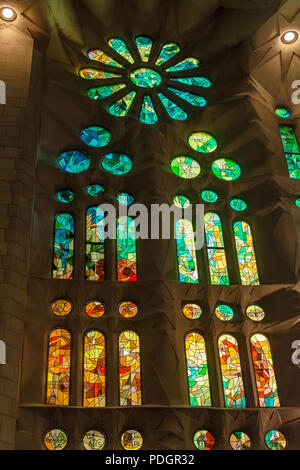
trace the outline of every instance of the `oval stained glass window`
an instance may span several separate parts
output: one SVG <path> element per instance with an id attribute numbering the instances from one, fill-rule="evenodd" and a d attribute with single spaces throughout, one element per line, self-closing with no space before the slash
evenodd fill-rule
<path id="1" fill-rule="evenodd" d="M 94 197 L 98 197 L 102 195 L 105 191 L 104 187 L 98 184 L 93 184 L 86 187 L 86 191 L 90 196 Z"/>
<path id="2" fill-rule="evenodd" d="M 262 321 L 265 317 L 265 313 L 263 309 L 259 306 L 254 304 L 253 305 L 249 305 L 246 309 L 246 314 L 250 320 L 251 319 L 253 321 L 257 321 L 255 322 Z"/>
<path id="3" fill-rule="evenodd" d="M 105 311 L 105 306 L 102 302 L 97 300 L 93 300 L 88 302 L 85 307 L 85 313 L 90 317 L 96 319 L 100 318 L 104 315 Z"/>
<path id="4" fill-rule="evenodd" d="M 194 435 L 193 441 L 196 448 L 196 449 L 201 450 L 211 450 L 213 449 L 215 445 L 215 441 L 214 437 L 209 431 L 205 430 L 198 430 Z"/>
<path id="5" fill-rule="evenodd" d="M 95 148 L 99 148 L 107 146 L 111 141 L 111 133 L 107 130 L 102 127 L 97 126 L 94 126 L 83 129 L 81 132 L 81 140 L 87 145 Z"/>
<path id="6" fill-rule="evenodd" d="M 75 198 L 75 194 L 72 190 L 66 189 L 65 189 L 58 191 L 56 194 L 56 198 L 58 201 L 66 204 L 72 202 Z"/>
<path id="7" fill-rule="evenodd" d="M 141 433 L 135 430 L 128 430 L 123 433 L 121 437 L 121 441 L 122 447 L 126 450 L 138 450 L 142 447 L 143 443 L 143 439 Z"/>
<path id="8" fill-rule="evenodd" d="M 276 108 L 275 113 L 278 116 L 282 118 L 287 118 L 291 116 L 290 112 L 285 108 Z"/>
<path id="9" fill-rule="evenodd" d="M 58 299 L 51 303 L 51 309 L 52 313 L 58 316 L 66 316 L 70 314 L 72 310 L 72 305 L 70 301 L 62 299 Z"/>
<path id="10" fill-rule="evenodd" d="M 283 450 L 286 448 L 287 444 L 285 436 L 279 431 L 277 430 L 271 430 L 266 434 L 265 439 L 265 440 L 267 447 L 271 450 Z"/>
<path id="11" fill-rule="evenodd" d="M 190 206 L 190 201 L 186 196 L 182 195 L 178 195 L 173 198 L 173 204 L 177 207 L 183 209 L 184 209 Z"/>
<path id="12" fill-rule="evenodd" d="M 240 199 L 232 199 L 230 202 L 230 206 L 233 210 L 241 212 L 246 210 L 247 208 L 247 204 L 244 200 Z"/>
<path id="13" fill-rule="evenodd" d="M 138 313 L 138 308 L 136 304 L 130 301 L 123 301 L 119 306 L 119 314 L 125 318 L 131 318 L 135 317 Z"/>
<path id="14" fill-rule="evenodd" d="M 112 174 L 117 175 L 122 175 L 126 174 L 130 172 L 133 166 L 131 159 L 127 156 L 123 154 L 117 153 L 111 153 L 106 155 L 102 158 L 101 165 L 104 170 Z"/>
<path id="15" fill-rule="evenodd" d="M 129 206 L 134 203 L 135 199 L 134 198 L 131 194 L 127 193 L 118 193 L 116 198 L 119 205 L 125 206 Z"/>
<path id="16" fill-rule="evenodd" d="M 216 317 L 222 321 L 229 321 L 233 318 L 234 314 L 234 310 L 228 305 L 224 304 L 219 304 L 215 309 L 215 313 Z"/>
<path id="17" fill-rule="evenodd" d="M 200 175 L 201 168 L 198 162 L 195 160 L 187 156 L 180 156 L 172 160 L 171 164 L 171 168 L 174 174 L 179 177 L 186 179 L 192 179 Z"/>
<path id="18" fill-rule="evenodd" d="M 295 201 L 296 206 L 300 208 L 300 198 L 297 198 Z"/>
<path id="19" fill-rule="evenodd" d="M 58 158 L 58 164 L 61 169 L 69 173 L 76 174 L 82 173 L 87 170 L 90 166 L 91 162 L 89 156 L 85 153 L 80 151 L 74 150 L 61 153 Z"/>
<path id="20" fill-rule="evenodd" d="M 246 450 L 250 449 L 251 445 L 251 440 L 249 436 L 244 432 L 243 432 L 235 431 L 237 432 L 233 432 L 230 436 L 230 444 L 233 450 Z"/>
<path id="21" fill-rule="evenodd" d="M 217 148 L 218 144 L 216 140 L 211 134 L 204 132 L 196 132 L 189 137 L 188 142 L 192 149 L 196 150 L 197 152 L 204 153 L 210 153 L 214 152 Z"/>
<path id="22" fill-rule="evenodd" d="M 68 440 L 67 435 L 62 429 L 57 428 L 51 430 L 47 432 L 44 438 L 44 444 L 48 450 L 54 451 L 63 450 L 67 445 Z"/>
<path id="23" fill-rule="evenodd" d="M 130 78 L 132 82 L 136 85 L 140 87 L 148 88 L 152 88 L 156 87 L 160 84 L 162 80 L 160 75 L 156 72 L 154 70 L 143 68 L 134 71 L 130 74 Z"/>
<path id="24" fill-rule="evenodd" d="M 238 164 L 232 160 L 230 159 L 219 159 L 212 163 L 212 171 L 215 176 L 226 181 L 230 181 L 238 179 L 241 175 L 241 170 Z"/>
<path id="25" fill-rule="evenodd" d="M 94 430 L 89 430 L 84 436 L 82 442 L 84 449 L 91 451 L 96 450 L 103 450 L 103 449 L 105 445 L 105 436 L 102 432 Z"/>
<path id="26" fill-rule="evenodd" d="M 213 203 L 217 201 L 218 200 L 218 196 L 214 191 L 210 190 L 205 190 L 201 192 L 201 196 L 204 201 L 208 203 Z"/>
<path id="27" fill-rule="evenodd" d="M 203 312 L 201 307 L 199 305 L 190 303 L 184 305 L 182 311 L 184 316 L 189 319 L 195 320 L 200 318 Z"/>

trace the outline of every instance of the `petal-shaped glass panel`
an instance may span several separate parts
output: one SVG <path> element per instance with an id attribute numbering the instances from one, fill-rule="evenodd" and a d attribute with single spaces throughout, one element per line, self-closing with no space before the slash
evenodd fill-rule
<path id="1" fill-rule="evenodd" d="M 100 49 L 95 49 L 90 51 L 89 50 L 88 55 L 89 59 L 94 60 L 106 65 L 122 68 L 124 68 L 124 66 L 120 64 Z"/>
<path id="2" fill-rule="evenodd" d="M 158 117 L 154 108 L 154 106 L 150 97 L 151 96 L 145 96 L 142 105 L 140 115 L 140 121 L 146 124 L 152 125 L 157 123 L 158 119 Z"/>
<path id="3" fill-rule="evenodd" d="M 138 36 L 135 41 L 140 54 L 141 58 L 143 62 L 148 62 L 151 53 L 152 47 L 153 42 L 151 38 L 143 36 Z"/>
<path id="4" fill-rule="evenodd" d="M 134 63 L 134 60 L 129 50 L 124 41 L 118 38 L 112 38 L 108 40 L 108 42 L 109 46 L 116 52 L 126 59 L 128 61 L 131 63 Z"/>
<path id="5" fill-rule="evenodd" d="M 160 66 L 174 56 L 180 52 L 180 47 L 175 43 L 166 43 L 162 48 L 160 52 L 159 56 L 156 62 L 156 65 Z"/>
<path id="6" fill-rule="evenodd" d="M 100 86 L 102 87 L 91 88 L 88 90 L 88 94 L 89 98 L 96 100 L 102 100 L 106 98 L 107 98 L 113 94 L 126 87 L 126 85 L 124 84 L 115 84 L 117 85 Z"/>
<path id="7" fill-rule="evenodd" d="M 83 129 L 81 132 L 81 140 L 87 145 L 92 146 L 90 147 L 100 148 L 105 146 L 109 144 L 111 140 L 111 133 L 107 130 L 102 127 L 97 126 L 94 126 Z"/>
<path id="8" fill-rule="evenodd" d="M 184 84 L 194 86 L 204 87 L 206 88 L 211 87 L 212 84 L 210 80 L 204 77 L 187 77 L 183 78 L 171 78 L 172 81 L 176 81 Z"/>
<path id="9" fill-rule="evenodd" d="M 84 67 L 86 68 L 82 68 L 79 72 L 80 77 L 86 79 L 92 79 L 90 80 L 97 79 L 105 79 L 118 78 L 122 76 L 111 72 L 102 71 L 94 68 L 88 67 Z"/>
<path id="10" fill-rule="evenodd" d="M 172 72 L 185 70 L 189 70 L 194 69 L 200 66 L 200 62 L 198 59 L 192 58 L 187 58 L 175 65 L 167 69 L 167 72 Z"/>
<path id="11" fill-rule="evenodd" d="M 207 103 L 207 100 L 203 97 L 190 93 L 186 91 L 174 89 L 175 88 L 168 87 L 168 90 L 172 91 L 174 93 L 182 99 L 194 106 L 200 107 L 204 107 Z"/>
<path id="12" fill-rule="evenodd" d="M 130 172 L 133 166 L 131 159 L 127 156 L 123 154 L 117 153 L 111 153 L 106 155 L 102 158 L 101 165 L 104 170 L 115 175 L 122 175 L 127 173 Z"/>
<path id="13" fill-rule="evenodd" d="M 114 103 L 106 107 L 107 111 L 112 115 L 120 117 L 123 117 L 127 115 L 130 109 L 136 95 L 136 91 L 132 91 Z"/>
<path id="14" fill-rule="evenodd" d="M 163 94 L 162 93 L 158 93 L 158 97 L 159 97 L 165 109 L 171 118 L 177 120 L 185 120 L 187 117 L 187 113 L 186 115 L 185 111 L 172 101 Z"/>
<path id="15" fill-rule="evenodd" d="M 77 174 L 83 172 L 89 168 L 91 163 L 88 155 L 83 152 L 75 150 L 65 152 L 61 153 L 58 158 L 58 163 L 61 169 L 69 173 Z"/>

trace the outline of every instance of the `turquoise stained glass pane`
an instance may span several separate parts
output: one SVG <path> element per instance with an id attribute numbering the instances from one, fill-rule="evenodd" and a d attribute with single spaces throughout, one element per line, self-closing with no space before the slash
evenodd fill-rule
<path id="1" fill-rule="evenodd" d="M 58 158 L 58 163 L 61 169 L 69 173 L 80 173 L 86 170 L 90 167 L 90 158 L 83 152 L 74 150 L 72 151 L 68 151 L 60 154 Z"/>
<path id="2" fill-rule="evenodd" d="M 204 201 L 209 203 L 213 203 L 217 201 L 218 200 L 218 196 L 214 191 L 210 190 L 205 190 L 201 192 L 201 196 Z"/>
<path id="3" fill-rule="evenodd" d="M 74 244 L 74 219 L 72 215 L 67 213 L 56 215 L 55 222 L 54 249 L 54 255 L 52 273 L 52 277 L 56 279 L 73 279 L 73 266 Z"/>
<path id="4" fill-rule="evenodd" d="M 235 162 L 229 159 L 220 159 L 213 162 L 212 167 L 212 171 L 215 176 L 226 181 L 231 181 L 236 179 L 240 177 L 241 175 L 241 170 L 238 164 Z"/>
<path id="5" fill-rule="evenodd" d="M 174 89 L 175 88 L 168 87 L 168 90 L 172 91 L 174 93 L 182 99 L 194 106 L 203 107 L 207 104 L 207 100 L 204 98 L 200 96 L 190 93 L 186 91 Z"/>
<path id="6" fill-rule="evenodd" d="M 94 127 L 89 127 L 81 131 L 81 138 L 84 143 L 92 147 L 98 148 L 103 147 L 107 145 L 111 142 L 111 133 L 107 130 L 102 127 L 96 126 L 92 126 Z"/>
<path id="7" fill-rule="evenodd" d="M 290 177 L 294 179 L 300 179 L 300 155 L 292 154 L 285 154 L 286 159 L 289 173 Z"/>
<path id="8" fill-rule="evenodd" d="M 168 98 L 164 95 L 161 93 L 159 93 L 158 96 L 160 99 L 165 109 L 171 118 L 177 120 L 184 120 L 187 118 L 187 114 L 181 108 Z"/>
<path id="9" fill-rule="evenodd" d="M 131 171 L 133 165 L 131 159 L 127 156 L 123 154 L 117 153 L 111 153 L 106 155 L 102 158 L 101 165 L 104 170 L 115 175 L 122 175 L 127 173 Z"/>
<path id="10" fill-rule="evenodd" d="M 147 62 L 148 62 L 151 53 L 152 47 L 153 42 L 151 38 L 143 36 L 138 36 L 135 41 L 141 57 L 142 61 Z"/>
<path id="11" fill-rule="evenodd" d="M 194 239 L 193 227 L 190 221 L 182 219 L 176 222 L 176 232 L 177 254 L 178 262 L 179 278 L 180 282 L 193 283 L 198 283 L 198 272 L 196 254 Z"/>
<path id="12" fill-rule="evenodd" d="M 140 115 L 140 121 L 146 124 L 152 125 L 158 122 L 158 117 L 155 111 L 154 106 L 151 100 L 150 96 L 145 96 L 142 105 Z"/>
<path id="13" fill-rule="evenodd" d="M 98 197 L 102 195 L 105 192 L 104 187 L 98 184 L 93 184 L 86 187 L 86 191 L 90 196 L 94 197 Z"/>
<path id="14" fill-rule="evenodd" d="M 156 87 L 160 84 L 162 80 L 160 75 L 156 72 L 154 70 L 143 68 L 141 68 L 134 71 L 130 74 L 130 78 L 132 82 L 136 85 L 140 87 L 147 88 L 152 88 Z"/>
<path id="15" fill-rule="evenodd" d="M 187 156 L 180 156 L 172 160 L 171 164 L 171 168 L 173 172 L 175 175 L 185 179 L 191 179 L 196 177 L 200 174 L 201 168 L 198 162 L 195 160 Z"/>
<path id="16" fill-rule="evenodd" d="M 161 50 L 158 58 L 156 62 L 156 65 L 160 66 L 174 56 L 180 52 L 180 47 L 175 43 L 168 43 L 164 45 Z"/>
<path id="17" fill-rule="evenodd" d="M 247 209 L 247 204 L 244 200 L 240 199 L 232 199 L 230 202 L 230 206 L 233 210 L 242 212 L 243 211 Z"/>
<path id="18" fill-rule="evenodd" d="M 56 195 L 57 200 L 63 203 L 68 203 L 72 202 L 75 198 L 75 194 L 72 190 L 66 189 L 64 189 L 57 192 Z"/>
<path id="19" fill-rule="evenodd" d="M 127 193 L 118 193 L 117 196 L 117 200 L 119 204 L 125 206 L 129 206 L 134 203 L 135 199 L 134 198 L 131 194 Z"/>
<path id="20" fill-rule="evenodd" d="M 300 208 L 300 198 L 297 198 L 295 201 L 295 205 Z"/>
<path id="21" fill-rule="evenodd" d="M 108 42 L 109 46 L 116 52 L 126 59 L 128 61 L 131 63 L 134 63 L 134 59 L 133 59 L 131 54 L 125 43 L 125 42 L 118 38 L 112 38 L 108 40 Z"/>
<path id="22" fill-rule="evenodd" d="M 299 154 L 299 149 L 294 129 L 290 127 L 286 126 L 280 128 L 280 132 L 284 150 L 285 153 Z"/>
<path id="23" fill-rule="evenodd" d="M 104 265 L 105 261 L 104 243 L 105 235 L 104 211 L 99 207 L 92 207 L 87 210 L 86 217 L 86 280 L 91 281 L 104 281 L 105 277 Z"/>
<path id="24" fill-rule="evenodd" d="M 186 196 L 182 195 L 178 195 L 173 198 L 173 204 L 177 207 L 184 209 L 190 206 L 190 201 Z"/>
<path id="25" fill-rule="evenodd" d="M 198 59 L 192 58 L 187 58 L 175 65 L 167 69 L 167 72 L 172 72 L 186 70 L 190 70 L 196 68 L 200 66 L 200 62 Z"/>
<path id="26" fill-rule="evenodd" d="M 96 100 L 102 100 L 108 97 L 124 88 L 125 88 L 126 84 L 115 84 L 117 85 L 100 86 L 102 87 L 91 88 L 88 90 L 88 94 L 89 98 Z"/>
<path id="27" fill-rule="evenodd" d="M 204 77 L 186 77 L 184 78 L 171 78 L 172 82 L 173 81 L 179 82 L 184 84 L 193 86 L 204 87 L 206 88 L 211 87 L 212 84 L 210 80 Z"/>
<path id="28" fill-rule="evenodd" d="M 114 103 L 110 105 L 109 104 L 106 108 L 110 114 L 115 116 L 122 117 L 126 116 L 128 113 L 130 109 L 134 99 L 136 95 L 136 91 L 132 91 Z"/>
<path id="29" fill-rule="evenodd" d="M 290 112 L 285 108 L 278 108 L 275 110 L 275 114 L 280 117 L 283 118 L 287 118 L 291 116 Z"/>
<path id="30" fill-rule="evenodd" d="M 89 59 L 94 60 L 101 63 L 105 65 L 122 68 L 124 68 L 124 66 L 120 64 L 109 56 L 109 55 L 99 49 L 89 50 L 88 55 Z"/>
<path id="31" fill-rule="evenodd" d="M 216 317 L 222 321 L 230 321 L 234 316 L 234 310 L 229 305 L 225 304 L 219 304 L 215 309 L 215 313 Z"/>

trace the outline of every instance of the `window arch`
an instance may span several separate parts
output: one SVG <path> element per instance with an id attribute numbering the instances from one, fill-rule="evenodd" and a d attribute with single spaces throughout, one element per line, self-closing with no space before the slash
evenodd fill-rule
<path id="1" fill-rule="evenodd" d="M 283 126 L 279 128 L 284 151 L 287 163 L 289 174 L 290 177 L 294 179 L 300 179 L 300 155 L 299 148 L 295 132 L 293 128 L 289 126 Z"/>
<path id="2" fill-rule="evenodd" d="M 106 390 L 105 381 L 105 372 L 106 368 L 105 365 L 106 361 L 105 352 L 105 337 L 99 330 L 93 330 L 86 333 L 84 337 L 84 376 L 83 399 L 83 407 L 104 407 L 106 403 L 105 390 Z"/>
<path id="3" fill-rule="evenodd" d="M 176 234 L 177 254 L 179 277 L 180 282 L 194 283 L 198 283 L 198 273 L 196 253 L 193 232 L 193 226 L 190 220 L 181 219 L 176 221 Z"/>
<path id="4" fill-rule="evenodd" d="M 141 370 L 140 347 L 140 340 L 138 334 L 130 330 L 126 330 L 121 333 L 119 337 L 119 370 L 120 392 L 120 405 L 124 406 L 141 405 Z"/>
<path id="5" fill-rule="evenodd" d="M 203 337 L 197 332 L 189 332 L 185 338 L 185 344 L 186 358 L 188 381 L 189 395 L 190 406 L 211 406 L 211 401 L 209 380 L 205 341 Z"/>
<path id="6" fill-rule="evenodd" d="M 252 235 L 251 228 L 249 224 L 243 221 L 238 221 L 234 223 L 234 235 L 239 268 L 240 273 L 240 277 L 242 285 L 259 285 L 259 279 L 256 258 L 253 240 Z"/>
<path id="7" fill-rule="evenodd" d="M 104 249 L 104 225 L 103 221 L 104 217 L 104 211 L 99 207 L 91 207 L 87 210 L 86 219 L 86 280 L 93 281 L 103 281 L 105 276 L 104 267 L 105 256 Z"/>
<path id="8" fill-rule="evenodd" d="M 73 269 L 74 247 L 74 217 L 68 213 L 57 214 L 55 218 L 54 247 L 54 255 L 52 273 L 52 277 L 58 279 L 73 279 Z"/>
<path id="9" fill-rule="evenodd" d="M 48 337 L 48 356 L 47 379 L 47 394 L 46 403 L 51 405 L 62 406 L 68 406 L 70 398 L 70 383 L 71 361 L 71 335 L 69 331 L 61 328 L 58 328 L 51 331 Z"/>
<path id="10" fill-rule="evenodd" d="M 237 341 L 233 336 L 226 334 L 219 337 L 218 344 L 223 386 L 225 405 L 228 408 L 245 408 L 246 406 L 245 395 L 240 362 L 239 350 Z"/>
<path id="11" fill-rule="evenodd" d="M 135 236 L 136 232 L 135 221 L 131 218 L 127 216 L 120 216 L 117 221 L 117 275 L 118 281 L 137 281 L 137 264 L 136 241 Z"/>
<path id="12" fill-rule="evenodd" d="M 205 214 L 204 218 L 205 228 L 206 244 L 209 267 L 210 279 L 211 284 L 220 285 L 229 285 L 229 280 L 226 257 L 223 235 L 223 231 L 221 221 L 219 215 L 215 213 L 210 212 Z"/>
<path id="13" fill-rule="evenodd" d="M 253 362 L 256 380 L 256 384 L 260 407 L 279 407 L 280 405 L 272 356 L 269 341 L 264 335 L 257 333 L 251 337 L 250 342 Z"/>

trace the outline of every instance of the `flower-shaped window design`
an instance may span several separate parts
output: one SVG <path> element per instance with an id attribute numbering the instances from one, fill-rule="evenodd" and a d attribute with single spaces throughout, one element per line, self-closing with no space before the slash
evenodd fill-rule
<path id="1" fill-rule="evenodd" d="M 190 105 L 201 108 L 206 105 L 208 99 L 198 94 L 199 90 L 211 87 L 211 81 L 199 74 L 200 61 L 195 58 L 182 58 L 180 54 L 181 49 L 177 44 L 170 42 L 163 45 L 160 50 L 156 48 L 151 38 L 142 36 L 135 38 L 135 45 L 129 48 L 122 39 L 112 38 L 108 40 L 109 54 L 98 48 L 88 51 L 88 58 L 101 64 L 101 69 L 92 66 L 83 68 L 78 72 L 83 79 L 98 80 L 97 86 L 88 89 L 88 96 L 92 99 L 102 101 L 106 110 L 113 116 L 124 117 L 130 112 L 131 115 L 138 115 L 140 121 L 146 124 L 156 124 L 158 120 L 158 110 L 163 108 L 169 117 L 176 120 L 185 120 L 188 116 Z M 105 84 L 100 83 L 105 80 Z"/>

